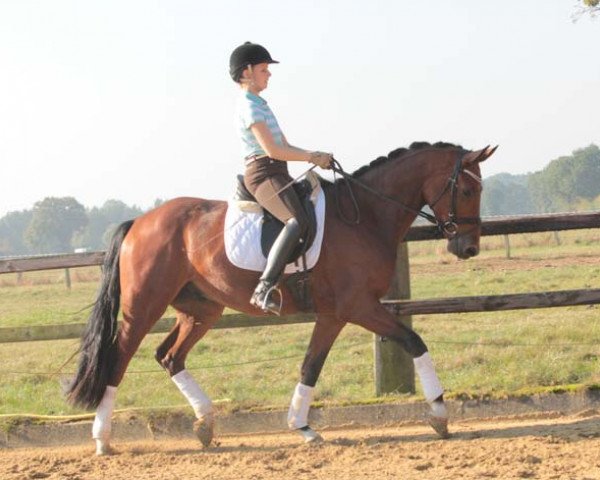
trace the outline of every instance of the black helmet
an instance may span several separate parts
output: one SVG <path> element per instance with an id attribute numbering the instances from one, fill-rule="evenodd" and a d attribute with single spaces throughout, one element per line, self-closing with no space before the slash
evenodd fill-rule
<path id="1" fill-rule="evenodd" d="M 268 51 L 263 46 L 249 42 L 245 42 L 245 43 L 237 47 L 232 53 L 230 57 L 230 75 L 234 81 L 238 82 L 244 69 L 249 65 L 254 65 L 262 63 L 280 63 L 277 61 L 272 59 Z"/>

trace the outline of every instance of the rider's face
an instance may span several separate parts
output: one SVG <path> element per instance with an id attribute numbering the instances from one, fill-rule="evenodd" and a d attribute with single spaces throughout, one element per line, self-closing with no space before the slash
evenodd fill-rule
<path id="1" fill-rule="evenodd" d="M 258 93 L 267 88 L 269 79 L 271 75 L 268 63 L 261 63 L 247 68 L 244 72 L 244 76 L 248 81 L 249 87 L 253 92 Z"/>

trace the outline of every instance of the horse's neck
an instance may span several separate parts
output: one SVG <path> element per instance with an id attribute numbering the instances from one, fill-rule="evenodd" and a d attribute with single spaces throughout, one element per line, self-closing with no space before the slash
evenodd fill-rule
<path id="1" fill-rule="evenodd" d="M 395 200 L 391 201 L 379 197 L 370 192 L 361 189 L 359 201 L 363 217 L 368 217 L 382 235 L 382 240 L 395 249 L 399 242 L 416 218 L 416 212 L 402 208 L 399 204 L 405 205 L 414 210 L 420 210 L 424 204 L 422 191 L 424 182 L 428 172 L 427 162 L 421 161 L 417 158 L 407 158 L 389 162 L 382 165 L 372 172 L 367 172 L 360 180 L 376 190 L 384 196 Z"/>

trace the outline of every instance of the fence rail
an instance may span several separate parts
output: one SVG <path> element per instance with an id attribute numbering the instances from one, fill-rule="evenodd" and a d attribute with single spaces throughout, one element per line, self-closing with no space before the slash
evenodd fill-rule
<path id="1" fill-rule="evenodd" d="M 398 316 L 479 312 L 543 308 L 600 304 L 600 288 L 589 290 L 573 290 L 519 294 L 457 297 L 423 300 L 381 300 L 388 310 Z M 86 325 L 85 323 L 71 323 L 73 324 L 42 325 L 23 327 L 0 327 L 0 343 L 73 339 L 80 338 Z M 230 314 L 222 316 L 213 329 L 240 328 L 307 323 L 314 322 L 314 314 L 297 314 L 278 318 L 263 316 L 251 316 L 243 314 Z M 153 328 L 151 333 L 168 332 L 174 326 L 175 318 L 162 318 Z"/>
<path id="2" fill-rule="evenodd" d="M 400 316 L 404 315 L 462 313 L 544 308 L 600 304 L 600 289 L 590 289 L 588 290 L 573 290 L 501 295 L 458 297 L 414 301 L 384 300 L 381 302 L 393 313 Z"/>

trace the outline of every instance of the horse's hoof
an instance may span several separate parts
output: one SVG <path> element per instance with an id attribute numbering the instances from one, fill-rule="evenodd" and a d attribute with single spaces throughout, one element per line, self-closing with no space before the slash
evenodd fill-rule
<path id="1" fill-rule="evenodd" d="M 446 439 L 450 437 L 450 434 L 448 430 L 448 419 L 444 417 L 440 417 L 431 415 L 428 419 L 430 425 L 435 431 L 442 439 Z"/>
<path id="2" fill-rule="evenodd" d="M 303 438 L 305 443 L 319 443 L 324 441 L 321 435 L 313 430 L 308 426 L 296 430 L 301 434 Z"/>
<path id="3" fill-rule="evenodd" d="M 208 415 L 194 422 L 193 427 L 193 431 L 200 441 L 205 448 L 209 447 L 213 439 L 214 435 L 214 418 L 212 415 Z"/>
<path id="4" fill-rule="evenodd" d="M 114 451 L 108 442 L 98 439 L 96 439 L 96 455 L 99 456 L 105 456 L 112 455 L 115 453 Z"/>

